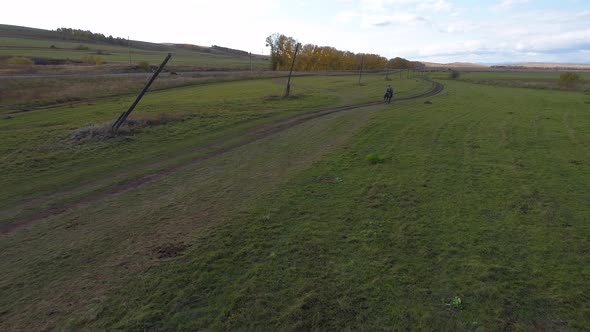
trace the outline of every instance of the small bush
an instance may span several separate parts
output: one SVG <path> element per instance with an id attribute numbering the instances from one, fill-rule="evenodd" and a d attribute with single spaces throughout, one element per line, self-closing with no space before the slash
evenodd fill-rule
<path id="1" fill-rule="evenodd" d="M 102 57 L 98 56 L 87 55 L 82 58 L 82 62 L 87 64 L 94 65 L 99 65 L 103 64 L 103 60 Z"/>
<path id="2" fill-rule="evenodd" d="M 569 86 L 573 85 L 580 80 L 580 76 L 576 73 L 572 72 L 566 72 L 561 74 L 559 80 L 559 84 L 563 86 Z"/>
<path id="3" fill-rule="evenodd" d="M 9 64 L 14 65 L 33 65 L 34 63 L 32 59 L 24 57 L 12 57 L 7 60 L 8 65 Z"/>
<path id="4" fill-rule="evenodd" d="M 447 304 L 447 305 L 451 307 L 453 309 L 459 310 L 463 310 L 464 308 L 464 306 L 460 297 L 456 296 Z"/>
<path id="5" fill-rule="evenodd" d="M 460 72 L 456 70 L 452 70 L 450 73 L 450 78 L 452 79 L 456 79 L 460 78 Z"/>
<path id="6" fill-rule="evenodd" d="M 87 46 L 83 45 L 79 44 L 81 45 L 76 46 L 75 49 L 76 50 L 88 50 L 89 48 Z"/>
<path id="7" fill-rule="evenodd" d="M 371 164 L 376 164 L 383 163 L 385 160 L 382 156 L 377 153 L 370 153 L 364 158 Z"/>
<path id="8" fill-rule="evenodd" d="M 140 61 L 138 64 L 139 67 L 145 71 L 150 71 L 150 66 L 148 62 L 146 61 Z"/>

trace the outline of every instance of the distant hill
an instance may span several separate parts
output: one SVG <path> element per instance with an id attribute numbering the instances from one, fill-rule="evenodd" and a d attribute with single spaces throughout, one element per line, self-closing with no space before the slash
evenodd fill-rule
<path id="1" fill-rule="evenodd" d="M 526 70 L 541 70 L 545 71 L 550 70 L 590 70 L 590 64 L 575 64 L 553 63 L 537 63 L 533 62 L 527 63 L 502 64 L 496 65 L 487 65 L 462 62 L 444 63 L 422 62 L 426 67 L 428 69 L 446 69 L 469 70 L 519 70 L 517 69 Z"/>
<path id="2" fill-rule="evenodd" d="M 54 30 L 48 30 L 9 25 L 0 25 L 0 66 L 11 57 L 25 57 L 33 59 L 35 64 L 81 64 L 88 61 L 90 57 L 99 58 L 107 64 L 136 64 L 143 61 L 153 64 L 159 63 L 167 52 L 173 53 L 173 58 L 169 65 L 174 66 L 190 67 L 194 69 L 249 69 L 251 64 L 256 69 L 267 69 L 269 65 L 268 57 L 260 55 L 252 55 L 252 64 L 249 52 L 215 45 L 210 47 L 187 44 L 155 43 L 133 40 L 118 37 L 106 36 L 101 33 L 69 28 L 61 28 Z"/>
<path id="3" fill-rule="evenodd" d="M 560 63 L 542 63 L 531 62 L 527 63 L 518 63 L 514 64 L 496 65 L 491 68 L 517 68 L 538 69 L 571 69 L 590 70 L 590 64 L 582 64 Z"/>
<path id="4" fill-rule="evenodd" d="M 422 62 L 428 69 L 486 69 L 491 68 L 488 66 L 479 64 L 462 62 L 444 63 Z"/>

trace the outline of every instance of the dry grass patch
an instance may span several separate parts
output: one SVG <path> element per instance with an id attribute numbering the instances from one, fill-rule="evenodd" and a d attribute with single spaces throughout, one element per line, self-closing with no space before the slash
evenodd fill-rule
<path id="1" fill-rule="evenodd" d="M 152 116 L 143 116 L 125 121 L 117 131 L 116 133 L 111 130 L 112 122 L 96 124 L 90 124 L 71 133 L 69 137 L 70 139 L 80 141 L 84 140 L 95 141 L 103 141 L 119 137 L 131 136 L 141 131 L 143 128 L 163 125 L 174 122 L 179 122 L 187 120 L 194 117 L 190 115 L 180 114 L 170 114 L 162 113 Z"/>

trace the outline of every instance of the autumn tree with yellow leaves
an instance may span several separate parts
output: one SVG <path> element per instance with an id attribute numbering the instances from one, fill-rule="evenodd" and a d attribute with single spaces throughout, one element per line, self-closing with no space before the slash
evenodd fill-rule
<path id="1" fill-rule="evenodd" d="M 363 57 L 363 68 L 367 70 L 381 70 L 387 68 L 396 68 L 389 65 L 399 65 L 399 60 L 392 61 L 400 58 L 393 59 L 390 61 L 384 57 L 374 54 L 356 53 L 338 50 L 333 47 L 305 44 L 299 51 L 295 65 L 295 70 L 302 71 L 319 71 L 342 70 L 355 70 L 359 68 Z M 294 55 L 297 42 L 294 38 L 276 33 L 266 38 L 266 44 L 271 50 L 271 70 L 288 70 Z M 403 68 L 409 68 L 415 63 L 403 59 Z"/>

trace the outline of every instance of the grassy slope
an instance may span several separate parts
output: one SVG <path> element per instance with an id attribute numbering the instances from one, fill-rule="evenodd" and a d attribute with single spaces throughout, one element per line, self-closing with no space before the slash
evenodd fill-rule
<path id="1" fill-rule="evenodd" d="M 69 77 L 20 78 L 0 79 L 0 115 L 8 116 L 18 110 L 29 110 L 37 108 L 57 107 L 68 103 L 93 102 L 97 99 L 106 97 L 136 95 L 141 91 L 152 74 L 147 73 L 142 74 L 88 77 L 89 76 L 76 75 Z M 150 92 L 186 86 L 210 83 L 267 78 L 286 76 L 285 72 L 265 71 L 244 72 L 222 71 L 213 72 L 183 73 L 175 75 L 166 73 L 159 75 L 150 88 Z"/>
<path id="2" fill-rule="evenodd" d="M 461 78 L 465 78 L 467 79 L 471 78 L 486 79 L 527 79 L 531 80 L 540 79 L 551 79 L 558 80 L 560 75 L 564 72 L 461 72 Z M 590 72 L 578 72 L 582 79 L 590 80 Z"/>
<path id="3" fill-rule="evenodd" d="M 73 317 L 89 317 L 108 290 L 121 288 L 139 273 L 161 263 L 157 253 L 162 246 L 190 240 L 198 233 L 257 200 L 265 193 L 276 190 L 297 172 L 308 167 L 326 153 L 341 145 L 368 120 L 373 112 L 360 111 L 335 114 L 292 129 L 200 164 L 192 165 L 173 175 L 130 192 L 111 197 L 91 205 L 71 210 L 12 236 L 2 237 L 0 263 L 2 296 L 0 302 L 2 329 L 36 329 L 63 326 Z M 285 101 L 263 102 L 265 97 L 282 89 L 282 84 L 273 89 L 274 81 L 248 82 L 196 87 L 158 93 L 143 104 L 143 111 L 172 104 L 188 112 L 218 114 L 219 123 L 209 121 L 207 116 L 174 125 L 152 128 L 127 142 L 89 143 L 69 148 L 63 137 L 90 118 L 97 120 L 110 117 L 119 111 L 110 109 L 112 102 L 105 102 L 75 110 L 68 109 L 22 114 L 6 123 L 3 129 L 11 131 L 6 137 L 15 137 L 3 147 L 9 150 L 15 143 L 23 146 L 20 152 L 10 155 L 31 158 L 55 152 L 43 167 L 25 162 L 20 167 L 30 167 L 26 171 L 3 164 L 13 172 L 2 180 L 13 181 L 22 170 L 21 182 L 3 185 L 14 195 L 28 200 L 43 193 L 38 191 L 46 181 L 53 183 L 50 199 L 68 199 L 60 190 L 73 185 L 85 187 L 88 180 L 109 186 L 114 180 L 105 169 L 113 165 L 128 172 L 138 165 L 143 172 L 151 172 L 151 162 L 163 160 L 162 151 L 168 154 L 168 162 L 180 162 L 176 159 L 198 156 L 211 143 L 221 144 L 239 137 L 244 128 L 238 124 L 243 114 L 260 114 L 261 122 L 317 107 L 323 102 L 334 104 L 372 100 L 381 96 L 384 83 L 380 77 L 365 77 L 367 84 L 360 88 L 351 83 L 350 77 L 318 77 L 294 80 L 293 91 L 311 93 L 308 97 Z M 426 86 L 413 80 L 396 82 L 401 95 L 419 92 Z M 233 102 L 225 99 L 225 105 L 219 105 L 219 96 L 232 87 L 239 92 Z M 133 159 L 142 159 L 140 164 L 132 164 Z M 67 151 L 77 152 L 75 160 Z M 72 163 L 81 163 L 75 172 Z M 87 172 L 77 180 L 77 172 Z M 253 126 L 257 121 L 250 121 L 245 126 Z M 1 201 L 11 200 L 13 196 L 6 196 Z M 29 136 L 29 141 L 18 140 Z"/>
<path id="4" fill-rule="evenodd" d="M 423 328 L 496 330 L 503 328 L 581 329 L 588 325 L 589 230 L 585 222 L 590 215 L 585 184 L 590 176 L 588 94 L 512 89 L 448 82 L 446 95 L 432 99 L 433 103 L 409 102 L 388 107 L 340 113 L 308 123 L 205 162 L 138 189 L 53 218 L 1 241 L 0 318 L 3 329 L 25 329 L 50 327 L 125 329 L 230 329 L 397 328 L 402 330 Z M 311 78 L 302 85 L 330 88 L 352 98 L 356 90 L 345 89 L 346 78 Z M 43 133 L 44 112 L 23 115 L 21 128 Z M 188 246 L 180 258 L 160 258 L 163 247 Z M 452 310 L 444 303 L 457 294 L 466 303 L 463 311 Z M 385 164 L 369 165 L 364 158 L 371 151 L 384 155 Z M 184 97 L 187 109 L 194 102 L 191 89 Z M 67 117 L 62 115 L 74 128 L 84 120 Z M 133 144 L 146 144 L 149 137 L 140 135 Z M 375 88 L 364 95 L 379 96 L 381 89 Z M 67 133 L 70 128 L 52 127 L 56 133 Z M 257 104 L 266 91 L 251 98 Z M 168 100 L 180 100 L 170 90 Z"/>
<path id="5" fill-rule="evenodd" d="M 228 54 L 216 54 L 186 49 L 178 47 L 170 47 L 163 45 L 138 42 L 131 41 L 143 47 L 129 49 L 125 46 L 98 43 L 80 42 L 56 38 L 52 32 L 43 30 L 32 30 L 24 34 L 17 28 L 0 25 L 0 57 L 24 56 L 29 57 L 40 57 L 54 59 L 63 59 L 82 60 L 86 55 L 99 56 L 107 63 L 122 64 L 128 64 L 131 52 L 131 60 L 135 64 L 143 60 L 155 65 L 160 64 L 168 51 L 174 54 L 173 59 L 169 62 L 169 66 L 194 66 L 206 68 L 250 68 L 250 57 Z M 253 63 L 255 68 L 268 68 L 268 61 L 254 56 Z M 89 50 L 78 50 L 78 46 L 86 46 Z M 96 54 L 99 49 L 104 54 Z M 51 48 L 52 44 L 56 48 Z"/>
<path id="6" fill-rule="evenodd" d="M 575 91 L 586 92 L 590 92 L 590 72 L 578 72 L 581 80 L 570 86 L 563 86 L 559 84 L 559 78 L 562 72 L 461 72 L 460 79 L 468 82 L 513 87 L 535 88 L 542 89 L 555 89 Z M 444 74 L 436 74 L 440 76 L 449 76 Z"/>
<path id="7" fill-rule="evenodd" d="M 341 148 L 253 206 L 223 225 L 199 234 L 184 257 L 170 261 L 138 278 L 123 292 L 114 294 L 81 322 L 95 327 L 120 328 L 127 330 L 150 328 L 193 330 L 205 328 L 222 329 L 402 329 L 480 330 L 519 329 L 585 329 L 590 323 L 589 293 L 590 207 L 587 200 L 587 184 L 590 177 L 590 118 L 587 112 L 588 95 L 490 87 L 449 82 L 447 95 L 434 99 L 432 105 L 411 102 L 380 113 L 346 147 Z M 377 151 L 387 158 L 384 164 L 370 165 L 363 159 L 369 151 Z M 463 299 L 465 310 L 454 310 L 446 305 L 455 294 Z"/>
<path id="8" fill-rule="evenodd" d="M 210 150 L 210 144 L 220 141 L 227 144 L 253 126 L 313 109 L 362 101 L 379 99 L 384 85 L 382 76 L 367 76 L 363 87 L 355 85 L 353 76 L 307 77 L 296 78 L 293 83 L 294 93 L 300 96 L 286 101 L 267 97 L 283 93 L 284 79 L 245 81 L 204 85 L 147 94 L 131 118 L 163 113 L 190 116 L 189 120 L 164 126 L 148 128 L 131 139 L 121 139 L 109 142 L 77 141 L 68 138 L 75 130 L 91 123 L 110 123 L 134 101 L 132 97 L 118 98 L 101 102 L 35 112 L 15 114 L 13 118 L 0 120 L 0 166 L 3 170 L 0 185 L 7 189 L 0 194 L 0 216 L 4 224 L 22 215 L 27 215 L 61 201 L 106 188 L 115 183 L 198 157 Z M 425 82 L 411 79 L 395 81 L 400 86 L 399 96 L 410 95 L 427 87 Z M 37 202 L 33 199 L 43 198 L 57 191 L 61 194 Z"/>

